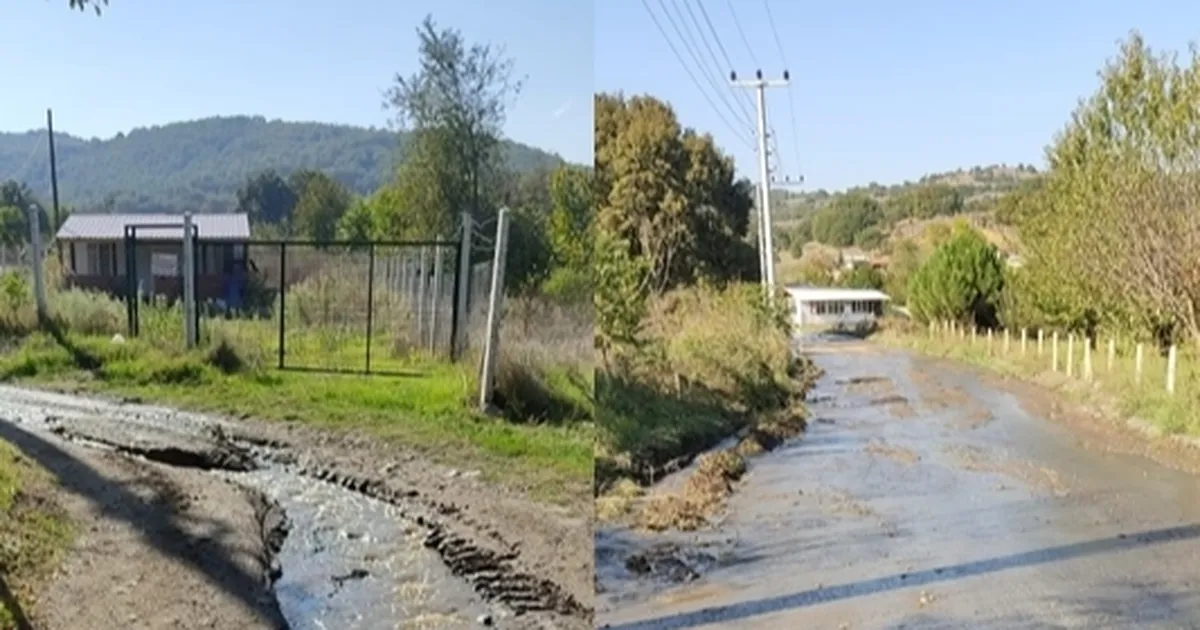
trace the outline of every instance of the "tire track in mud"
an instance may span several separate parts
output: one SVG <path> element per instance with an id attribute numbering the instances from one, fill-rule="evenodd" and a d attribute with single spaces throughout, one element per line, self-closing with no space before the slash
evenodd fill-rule
<path id="1" fill-rule="evenodd" d="M 412 488 L 398 489 L 381 477 L 348 474 L 310 456 L 297 456 L 290 444 L 224 428 L 215 421 L 195 435 L 126 424 L 118 419 L 98 424 L 77 422 L 47 413 L 39 422 L 51 433 L 64 440 L 174 467 L 241 473 L 274 468 L 293 475 L 328 484 L 393 506 L 401 517 L 423 530 L 422 546 L 434 552 L 454 576 L 464 581 L 488 603 L 501 604 L 517 618 L 542 613 L 590 621 L 593 611 L 552 580 L 537 576 L 520 565 L 520 548 L 464 513 L 460 506 L 435 500 Z M 264 543 L 268 586 L 282 575 L 276 556 L 292 527 L 281 505 L 256 491 L 254 505 Z"/>

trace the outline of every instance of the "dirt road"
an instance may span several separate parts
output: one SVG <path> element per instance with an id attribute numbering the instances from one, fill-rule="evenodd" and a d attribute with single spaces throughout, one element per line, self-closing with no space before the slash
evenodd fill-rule
<path id="1" fill-rule="evenodd" d="M 520 501 L 456 471 L 441 470 L 408 453 L 376 443 L 292 427 L 209 417 L 147 406 L 0 386 L 0 435 L 57 477 L 63 491 L 57 498 L 77 526 L 76 539 L 61 568 L 40 597 L 33 617 L 36 629 L 215 628 L 504 628 L 571 629 L 591 627 L 591 597 L 577 584 L 592 571 L 563 549 L 587 540 L 588 525 L 547 507 Z"/>
<path id="2" fill-rule="evenodd" d="M 723 519 L 711 531 L 692 536 L 649 537 L 619 530 L 600 531 L 597 538 L 597 572 L 602 582 L 597 625 L 621 630 L 683 628 L 1200 628 L 1200 479 L 1183 469 L 1196 469 L 1196 455 L 1180 452 L 1174 460 L 1124 428 L 1102 420 L 1058 412 L 1046 393 L 1027 385 L 1001 382 L 957 365 L 921 359 L 851 341 L 816 347 L 814 358 L 827 372 L 810 396 L 814 420 L 802 440 L 756 460 Z M 629 555 L 649 552 L 660 559 L 656 578 L 634 577 L 623 566 Z"/>

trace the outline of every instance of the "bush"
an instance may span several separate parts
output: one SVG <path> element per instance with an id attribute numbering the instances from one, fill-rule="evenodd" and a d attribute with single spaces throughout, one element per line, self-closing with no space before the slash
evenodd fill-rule
<path id="1" fill-rule="evenodd" d="M 942 319 L 968 321 L 979 326 L 992 327 L 999 323 L 997 315 L 1004 283 L 1004 266 L 994 246 L 989 243 L 977 232 L 965 226 L 960 226 L 947 242 L 939 247 L 911 278 L 908 290 L 908 304 L 914 317 L 923 322 Z"/>
<path id="2" fill-rule="evenodd" d="M 593 294 L 592 278 L 589 271 L 566 267 L 560 267 L 551 272 L 549 276 L 542 284 L 541 293 L 547 297 L 561 302 L 574 303 L 590 302 Z"/>

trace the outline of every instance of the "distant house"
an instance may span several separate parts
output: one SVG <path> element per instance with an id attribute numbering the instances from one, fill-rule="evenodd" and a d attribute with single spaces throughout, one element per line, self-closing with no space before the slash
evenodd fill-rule
<path id="1" fill-rule="evenodd" d="M 792 301 L 794 310 L 794 324 L 799 328 L 830 328 L 850 330 L 874 324 L 877 319 L 883 315 L 885 303 L 890 300 L 889 296 L 879 290 L 790 286 L 786 289 Z"/>
<path id="2" fill-rule="evenodd" d="M 180 228 L 137 228 L 134 248 L 136 291 L 141 296 L 161 295 L 176 300 L 182 293 L 182 216 L 162 214 L 71 214 L 56 235 L 62 251 L 66 283 L 70 286 L 100 290 L 119 296 L 126 295 L 128 284 L 125 239 L 125 226 L 152 224 L 180 224 Z M 247 214 L 194 214 L 193 219 L 199 240 L 196 252 L 197 298 L 201 300 L 224 300 L 240 294 L 246 271 L 246 245 L 251 236 Z"/>

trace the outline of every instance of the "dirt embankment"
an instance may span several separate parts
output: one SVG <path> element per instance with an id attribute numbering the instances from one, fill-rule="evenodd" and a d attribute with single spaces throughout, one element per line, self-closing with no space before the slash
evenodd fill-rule
<path id="1" fill-rule="evenodd" d="M 42 416 L 47 431 L 40 435 L 0 422 L 0 436 L 27 452 L 38 452 L 42 464 L 63 478 L 78 479 L 63 495 L 73 521 L 90 524 L 54 585 L 37 604 L 51 627 L 283 627 L 267 587 L 279 570 L 270 559 L 286 535 L 286 520 L 260 498 L 203 471 L 244 471 L 270 465 L 389 504 L 400 518 L 413 522 L 422 532 L 424 547 L 436 553 L 452 573 L 469 584 L 476 593 L 513 614 L 505 619 L 486 620 L 502 627 L 591 628 L 592 600 L 591 523 L 574 509 L 543 506 L 487 484 L 471 473 L 431 465 L 426 458 L 362 436 L 330 433 L 299 426 L 264 424 L 245 419 L 225 423 L 180 413 L 172 422 L 202 425 L 190 434 L 160 433 L 138 424 L 136 406 L 69 399 L 59 418 L 40 394 L 5 388 L 0 399 L 16 398 Z M 80 407 L 111 406 L 112 424 L 74 421 Z"/>

